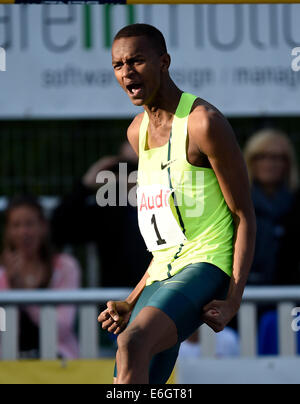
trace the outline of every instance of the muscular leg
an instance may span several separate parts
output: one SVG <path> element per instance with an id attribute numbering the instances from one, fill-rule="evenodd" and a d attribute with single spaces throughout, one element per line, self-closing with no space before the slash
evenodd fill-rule
<path id="1" fill-rule="evenodd" d="M 149 384 L 149 365 L 153 356 L 174 346 L 177 342 L 177 330 L 175 324 L 171 318 L 162 311 L 155 307 L 147 306 L 142 309 L 132 323 L 122 332 L 118 338 L 117 371 L 118 371 L 117 384 Z"/>
<path id="2" fill-rule="evenodd" d="M 175 365 L 177 359 L 180 346 L 180 342 L 177 342 L 177 344 L 170 348 L 155 355 L 152 359 L 150 364 L 149 377 L 149 384 L 165 384 L 168 380 L 171 375 Z"/>
<path id="3" fill-rule="evenodd" d="M 228 288 L 230 279 L 225 273 L 213 265 L 205 263 L 192 264 L 172 278 L 172 282 L 168 279 L 161 282 L 155 282 L 145 288 L 134 309 L 128 326 L 118 338 L 117 367 L 115 377 L 122 371 L 121 378 L 117 379 L 118 383 L 153 383 L 157 384 L 164 383 L 168 380 L 176 360 L 180 343 L 194 332 L 201 325 L 201 311 L 203 306 L 213 299 L 223 299 Z M 152 321 L 153 316 L 158 318 Z M 157 350 L 157 343 L 160 345 Z"/>
<path id="4" fill-rule="evenodd" d="M 113 380 L 113 384 L 117 384 L 116 370 L 115 369 L 115 374 Z M 119 352 L 117 349 L 116 356 L 116 362 L 119 361 Z M 116 364 L 115 362 L 115 366 L 116 368 Z"/>

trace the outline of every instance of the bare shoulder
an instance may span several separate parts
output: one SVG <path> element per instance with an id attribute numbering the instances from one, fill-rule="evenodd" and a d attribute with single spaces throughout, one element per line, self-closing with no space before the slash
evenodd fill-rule
<path id="1" fill-rule="evenodd" d="M 127 132 L 127 137 L 129 142 L 136 153 L 138 156 L 139 146 L 139 132 L 140 126 L 144 115 L 144 111 L 136 116 L 135 117 L 129 126 Z"/>
<path id="2" fill-rule="evenodd" d="M 228 121 L 220 111 L 215 107 L 204 100 L 197 98 L 195 101 L 190 114 L 188 124 L 189 129 L 193 132 L 196 130 L 201 130 L 201 132 L 206 133 L 210 132 L 211 129 L 217 129 L 231 132 L 233 134 L 232 129 Z"/>
<path id="3" fill-rule="evenodd" d="M 216 145 L 217 142 L 223 148 L 225 144 L 230 145 L 236 144 L 235 136 L 231 125 L 221 112 L 216 107 L 201 99 L 196 99 L 189 116 L 188 125 L 188 130 L 191 141 L 195 142 L 202 151 L 206 154 L 210 154 L 211 147 Z"/>

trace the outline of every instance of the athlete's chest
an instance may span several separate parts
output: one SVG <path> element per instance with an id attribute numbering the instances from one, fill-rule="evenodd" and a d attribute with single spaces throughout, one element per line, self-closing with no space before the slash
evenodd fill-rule
<path id="1" fill-rule="evenodd" d="M 146 138 L 146 150 L 158 148 L 167 145 L 170 139 L 170 135 L 172 130 L 172 125 L 170 124 L 158 127 L 152 126 L 149 122 Z M 195 166 L 202 167 L 211 168 L 209 161 L 206 155 L 200 151 L 198 146 L 189 134 L 187 132 L 186 141 L 183 147 L 185 147 L 186 158 L 189 163 Z M 180 134 L 176 134 L 176 136 L 180 136 Z M 177 140 L 173 138 L 173 142 Z M 184 134 L 181 135 L 184 136 Z M 184 150 L 181 151 L 184 152 Z"/>
<path id="2" fill-rule="evenodd" d="M 172 130 L 172 126 L 171 121 L 170 123 L 163 125 L 156 126 L 150 123 L 149 124 L 147 129 L 146 140 L 146 150 L 152 149 L 164 146 L 165 145 L 169 142 L 170 136 Z"/>

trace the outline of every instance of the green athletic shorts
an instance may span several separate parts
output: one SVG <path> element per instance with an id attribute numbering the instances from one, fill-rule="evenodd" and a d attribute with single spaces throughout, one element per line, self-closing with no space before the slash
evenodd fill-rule
<path id="1" fill-rule="evenodd" d="M 230 281 L 230 277 L 223 271 L 212 264 L 206 263 L 195 263 L 187 266 L 181 271 L 172 277 L 162 281 L 157 281 L 145 287 L 135 306 L 130 319 L 129 324 L 133 322 L 138 313 L 146 306 L 157 307 L 170 317 L 174 322 L 177 328 L 178 338 L 177 344 L 173 347 L 154 356 L 151 362 L 149 372 L 149 380 L 150 384 L 162 384 L 166 383 L 170 376 L 174 367 L 178 354 L 180 344 L 194 332 L 203 324 L 201 317 L 203 308 L 206 304 L 215 299 L 222 300 L 226 298 L 227 293 Z"/>

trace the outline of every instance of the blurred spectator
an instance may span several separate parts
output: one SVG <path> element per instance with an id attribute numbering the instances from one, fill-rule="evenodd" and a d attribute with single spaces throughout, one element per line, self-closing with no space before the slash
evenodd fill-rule
<path id="1" fill-rule="evenodd" d="M 127 207 L 118 205 L 119 195 L 119 185 L 121 181 L 125 182 L 129 192 L 128 176 L 137 170 L 138 158 L 127 141 L 121 145 L 119 154 L 115 156 L 105 156 L 91 166 L 81 179 L 76 183 L 71 193 L 65 197 L 53 213 L 52 222 L 52 232 L 54 244 L 61 248 L 67 244 L 77 245 L 95 241 L 98 247 L 101 269 L 101 287 L 134 287 L 143 275 L 151 259 L 151 255 L 147 250 L 138 227 L 137 208 L 127 203 Z M 97 174 L 104 171 L 111 171 L 116 175 L 117 181 L 116 206 L 97 206 L 95 191 L 101 185 L 96 183 Z M 119 175 L 119 163 L 127 163 L 127 172 L 125 176 Z"/>
<path id="2" fill-rule="evenodd" d="M 21 196 L 13 198 L 5 213 L 5 221 L 3 251 L 1 258 L 0 275 L 0 290 L 15 289 L 39 289 L 43 288 L 54 289 L 74 289 L 80 286 L 80 268 L 74 258 L 65 254 L 54 254 L 49 241 L 48 223 L 45 218 L 41 207 L 34 198 L 27 196 Z M 19 314 L 19 349 L 22 357 L 38 357 L 39 343 L 39 308 L 35 306 L 20 307 Z M 73 328 L 77 309 L 73 306 L 57 306 L 58 346 L 58 357 L 73 358 L 78 357 L 78 347 Z"/>
<path id="3" fill-rule="evenodd" d="M 278 333 L 279 327 L 278 314 L 276 310 L 270 310 L 262 315 L 259 322 L 258 333 L 258 355 L 279 355 L 279 340 Z M 299 356 L 300 354 L 300 331 L 295 333 L 296 343 L 296 351 Z"/>
<path id="4" fill-rule="evenodd" d="M 216 357 L 235 357 L 240 355 L 240 344 L 238 335 L 236 331 L 230 327 L 226 326 L 221 332 L 215 334 L 216 339 L 215 354 Z M 194 334 L 181 344 L 179 352 L 179 359 L 202 357 L 202 350 L 201 343 L 199 343 L 199 335 L 197 330 Z"/>
<path id="5" fill-rule="evenodd" d="M 284 133 L 274 129 L 266 129 L 254 134 L 247 143 L 245 149 L 245 159 L 248 167 L 249 177 L 252 184 L 252 197 L 255 209 L 257 221 L 257 233 L 255 254 L 251 271 L 249 275 L 248 284 L 257 285 L 265 285 L 289 283 L 295 268 L 290 267 L 287 262 L 290 252 L 290 248 L 286 240 L 289 238 L 288 225 L 290 218 L 293 201 L 293 193 L 298 183 L 298 174 L 294 150 L 290 141 Z"/>
<path id="6" fill-rule="evenodd" d="M 281 261 L 281 264 L 284 269 L 278 278 L 280 285 L 300 285 L 300 258 L 298 250 L 299 249 L 300 229 L 300 213 L 299 209 L 300 203 L 300 190 L 298 189 L 294 195 L 291 212 L 288 218 L 287 225 L 287 229 L 286 236 L 283 241 L 283 250 L 285 253 L 285 255 Z"/>

